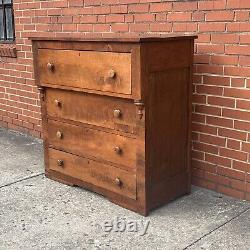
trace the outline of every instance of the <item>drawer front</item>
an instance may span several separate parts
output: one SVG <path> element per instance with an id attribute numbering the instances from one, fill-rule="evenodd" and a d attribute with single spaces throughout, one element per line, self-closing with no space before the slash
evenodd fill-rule
<path id="1" fill-rule="evenodd" d="M 131 53 L 120 53 L 106 52 L 86 51 L 60 50 L 40 49 L 38 51 L 38 68 L 40 84 L 50 84 L 67 86 L 100 91 L 117 93 L 131 95 Z"/>
<path id="2" fill-rule="evenodd" d="M 136 162 L 136 139 L 126 137 L 97 130 L 85 127 L 77 126 L 55 121 L 49 120 L 48 123 L 48 140 L 49 144 L 64 151 L 70 152 L 74 154 L 85 156 L 90 156 L 107 161 L 126 166 L 126 168 L 135 168 Z"/>
<path id="3" fill-rule="evenodd" d="M 47 112 L 49 116 L 67 119 L 81 122 L 89 124 L 113 129 L 123 130 L 125 132 L 131 132 L 136 125 L 136 108 L 132 101 L 125 99 L 110 97 L 72 91 L 68 91 L 53 89 L 48 88 L 46 92 Z"/>
<path id="4" fill-rule="evenodd" d="M 49 149 L 49 169 L 56 171 L 61 173 L 81 180 L 91 184 L 108 190 L 125 196 L 136 200 L 136 174 L 105 164 L 67 153 L 52 149 Z"/>

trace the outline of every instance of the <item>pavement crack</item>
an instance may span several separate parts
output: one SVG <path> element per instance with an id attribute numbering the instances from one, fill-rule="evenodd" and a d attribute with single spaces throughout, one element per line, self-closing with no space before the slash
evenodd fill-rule
<path id="1" fill-rule="evenodd" d="M 44 172 L 40 172 L 42 173 L 39 173 L 25 177 L 21 179 L 19 179 L 15 181 L 2 185 L 0 185 L 0 189 L 1 188 L 13 185 L 14 184 L 27 180 L 33 178 L 43 175 L 44 175 Z"/>
<path id="2" fill-rule="evenodd" d="M 250 210 L 250 207 L 247 208 L 230 219 L 217 227 L 205 234 L 199 238 L 195 241 L 190 244 L 184 248 L 182 249 L 185 250 L 189 248 L 198 242 L 214 232 L 227 224 L 240 216 L 249 210 Z"/>

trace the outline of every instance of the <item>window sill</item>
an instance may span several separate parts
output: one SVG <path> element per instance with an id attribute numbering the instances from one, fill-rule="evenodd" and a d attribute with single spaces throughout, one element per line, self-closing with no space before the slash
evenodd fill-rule
<path id="1" fill-rule="evenodd" d="M 15 44 L 11 44 L 5 43 L 7 44 L 0 44 L 0 57 L 5 57 L 16 58 L 17 56 L 16 46 Z"/>

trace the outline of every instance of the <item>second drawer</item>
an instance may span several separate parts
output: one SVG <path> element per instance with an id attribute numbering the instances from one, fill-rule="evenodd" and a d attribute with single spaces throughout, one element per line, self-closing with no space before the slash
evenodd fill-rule
<path id="1" fill-rule="evenodd" d="M 133 132 L 133 129 L 136 125 L 136 108 L 131 100 L 124 99 L 91 94 L 72 91 L 65 91 L 65 90 L 46 88 L 46 98 L 47 114 L 52 117 L 62 118 L 108 128 L 113 129 L 117 129 L 121 130 L 125 132 Z"/>
<path id="2" fill-rule="evenodd" d="M 119 135 L 97 130 L 91 128 L 67 124 L 62 122 L 52 121 L 54 120 L 48 120 L 48 141 L 51 146 L 61 149 L 61 150 L 84 156 L 89 156 L 122 165 L 129 169 L 134 169 L 136 164 L 136 140 L 132 138 L 126 137 Z"/>

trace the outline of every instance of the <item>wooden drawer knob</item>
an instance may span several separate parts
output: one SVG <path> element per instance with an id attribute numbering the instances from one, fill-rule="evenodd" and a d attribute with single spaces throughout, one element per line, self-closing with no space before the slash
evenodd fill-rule
<path id="1" fill-rule="evenodd" d="M 115 118 L 119 118 L 123 115 L 122 114 L 121 110 L 117 109 L 115 109 L 113 113 Z"/>
<path id="2" fill-rule="evenodd" d="M 115 78 L 116 74 L 116 72 L 112 69 L 110 70 L 109 70 L 108 74 L 108 78 L 112 78 L 111 79 Z"/>
<path id="3" fill-rule="evenodd" d="M 122 185 L 122 181 L 117 177 L 115 180 L 115 184 L 120 187 Z"/>
<path id="4" fill-rule="evenodd" d="M 62 160 L 58 160 L 57 163 L 58 166 L 63 167 L 64 165 L 64 161 Z"/>
<path id="5" fill-rule="evenodd" d="M 60 131 L 56 131 L 58 132 L 56 134 L 57 138 L 62 139 L 63 135 L 64 134 Z"/>
<path id="6" fill-rule="evenodd" d="M 58 100 L 54 100 L 54 102 L 57 107 L 61 107 L 61 102 Z"/>
<path id="7" fill-rule="evenodd" d="M 55 67 L 54 68 L 54 64 L 52 63 L 47 63 L 47 67 L 49 71 L 53 72 Z"/>
<path id="8" fill-rule="evenodd" d="M 116 146 L 115 145 L 114 150 L 117 154 L 121 154 L 122 153 L 122 149 L 118 146 Z"/>

